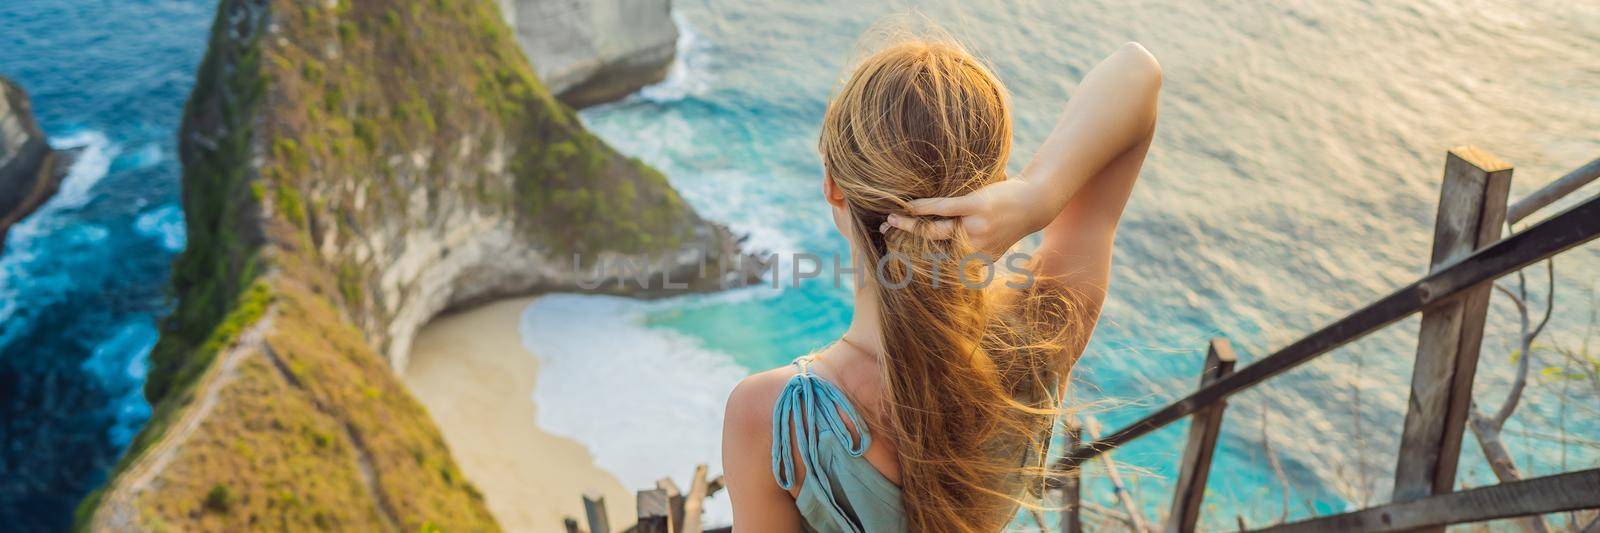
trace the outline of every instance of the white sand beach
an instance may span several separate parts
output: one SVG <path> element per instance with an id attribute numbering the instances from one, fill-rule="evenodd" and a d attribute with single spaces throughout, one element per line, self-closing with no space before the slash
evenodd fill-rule
<path id="1" fill-rule="evenodd" d="M 531 397 L 539 369 L 538 360 L 523 347 L 518 328 L 520 316 L 534 298 L 518 298 L 497 302 L 436 318 L 417 334 L 404 380 L 415 397 L 423 403 L 442 432 L 455 460 L 483 495 L 491 512 L 507 532 L 562 532 L 562 517 L 571 516 L 583 520 L 581 497 L 588 490 L 604 494 L 612 525 L 632 523 L 634 496 L 614 476 L 598 468 L 588 451 L 580 443 L 540 431 L 535 423 L 538 411 Z"/>

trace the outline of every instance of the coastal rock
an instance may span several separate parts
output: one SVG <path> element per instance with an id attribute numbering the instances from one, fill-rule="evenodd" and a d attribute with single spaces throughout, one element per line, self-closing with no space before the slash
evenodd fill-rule
<path id="1" fill-rule="evenodd" d="M 678 29 L 671 16 L 670 0 L 498 0 L 505 20 L 514 28 L 518 44 L 533 62 L 535 70 L 548 89 L 567 105 L 579 108 L 617 100 L 643 87 L 663 80 L 674 58 Z"/>
<path id="2" fill-rule="evenodd" d="M 66 157 L 50 148 L 45 136 L 36 123 L 27 94 L 13 82 L 0 76 L 0 252 L 4 251 L 5 236 L 9 228 L 43 204 L 56 190 L 68 167 Z"/>
<path id="3" fill-rule="evenodd" d="M 749 273 L 699 275 L 701 268 L 743 258 L 734 234 L 694 213 L 657 171 L 617 152 L 583 129 L 576 115 L 540 84 L 492 0 L 220 0 L 207 55 L 201 65 L 179 134 L 188 245 L 172 267 L 178 303 L 151 354 L 145 392 L 154 413 L 106 484 L 79 507 L 78 521 L 91 530 L 496 530 L 478 491 L 460 473 L 428 415 L 399 381 L 416 330 L 447 309 L 499 297 L 546 291 L 600 291 L 639 296 L 661 295 L 667 286 L 641 287 L 638 279 L 681 281 L 680 290 L 716 290 L 724 279 L 748 279 Z M 634 270 L 589 272 L 589 267 L 620 258 L 651 258 Z"/>

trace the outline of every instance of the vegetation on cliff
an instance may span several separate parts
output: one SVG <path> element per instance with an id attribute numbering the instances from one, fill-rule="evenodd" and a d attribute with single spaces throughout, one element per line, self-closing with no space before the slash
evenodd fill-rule
<path id="1" fill-rule="evenodd" d="M 490 0 L 222 0 L 180 134 L 188 247 L 173 266 L 178 309 L 164 322 L 145 389 L 155 413 L 104 487 L 79 506 L 79 526 L 150 529 L 423 529 L 488 530 L 497 528 L 474 488 L 462 477 L 426 413 L 406 392 L 360 322 L 383 318 L 400 304 L 377 294 L 386 272 L 380 251 L 408 246 L 409 226 L 424 224 L 441 204 L 513 221 L 519 237 L 548 254 L 664 251 L 694 237 L 702 222 L 655 171 L 614 151 L 584 130 L 571 110 L 556 102 L 536 79 Z"/>

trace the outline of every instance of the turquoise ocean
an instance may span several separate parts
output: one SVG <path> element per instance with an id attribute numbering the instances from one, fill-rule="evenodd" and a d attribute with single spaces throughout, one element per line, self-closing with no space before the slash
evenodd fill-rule
<path id="1" fill-rule="evenodd" d="M 843 253 L 821 198 L 815 134 L 828 98 L 851 58 L 866 52 L 861 36 L 883 20 L 915 13 L 940 25 L 992 65 L 1011 91 L 1016 115 L 1016 168 L 1026 161 L 1083 73 L 1125 41 L 1139 40 L 1163 62 L 1165 81 L 1159 132 L 1119 235 L 1113 284 L 1103 320 L 1076 375 L 1072 401 L 1110 430 L 1194 389 L 1208 338 L 1227 337 L 1246 364 L 1424 273 L 1445 149 L 1476 144 L 1517 165 L 1513 199 L 1600 155 L 1600 3 L 1547 0 L 1246 2 L 1086 1 L 781 2 L 774 0 L 678 0 L 673 7 L 683 35 L 669 79 L 620 102 L 582 111 L 583 121 L 614 146 L 660 168 L 701 213 L 747 235 L 753 247 L 784 253 Z M 76 500 L 96 486 L 149 412 L 138 392 L 158 318 L 170 310 L 168 263 L 184 244 L 174 135 L 214 11 L 210 0 L 15 0 L 0 3 L 0 71 L 29 89 L 42 124 L 58 146 L 84 149 L 59 197 L 10 232 L 0 274 L 0 521 L 48 531 L 65 528 Z M 645 302 L 574 294 L 543 297 L 523 313 L 522 337 L 543 365 L 535 394 L 541 428 L 580 441 L 627 486 L 645 486 L 664 475 L 686 478 L 696 462 L 717 463 L 722 402 L 737 379 L 827 345 L 850 320 L 849 292 L 825 278 L 792 285 L 786 275 L 779 286 Z M 1216 528 L 1327 513 L 1387 499 L 1418 327 L 1413 317 L 1232 399 L 1202 520 Z M 1600 465 L 1600 393 L 1544 371 L 1562 363 L 1552 352 L 1535 350 L 1536 379 L 1508 429 L 1507 440 L 1524 472 L 1546 474 Z M 1580 347 L 1596 306 L 1600 246 L 1586 245 L 1557 259 L 1555 316 L 1545 346 Z M 1165 508 L 1185 426 L 1179 423 L 1116 452 L 1129 487 L 1152 517 Z M 1475 392 L 1480 403 L 1497 406 L 1514 371 L 1515 309 L 1495 299 Z M 1460 483 L 1475 486 L 1495 482 L 1468 436 Z M 1097 467 L 1090 467 L 1085 497 L 1110 507 L 1113 494 Z M 1544 270 L 1532 269 L 1528 278 L 1535 308 L 1545 304 Z M 727 519 L 726 502 L 718 500 L 713 521 Z"/>

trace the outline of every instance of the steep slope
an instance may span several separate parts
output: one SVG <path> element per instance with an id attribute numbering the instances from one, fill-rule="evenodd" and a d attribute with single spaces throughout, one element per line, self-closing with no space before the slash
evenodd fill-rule
<path id="1" fill-rule="evenodd" d="M 180 301 L 153 352 L 146 393 L 156 412 L 107 484 L 79 508 L 79 524 L 97 530 L 286 529 L 495 530 L 479 494 L 463 479 L 432 423 L 395 377 L 418 326 L 449 307 L 510 294 L 583 288 L 573 256 L 586 266 L 626 254 L 651 254 L 648 275 L 691 282 L 689 289 L 715 289 L 718 276 L 697 276 L 702 257 L 713 263 L 739 255 L 728 231 L 697 217 L 656 171 L 617 153 L 583 130 L 573 113 L 548 95 L 521 54 L 491 0 L 222 0 L 180 134 L 188 247 L 174 265 L 173 283 Z M 639 293 L 637 286 L 605 284 L 605 290 Z"/>

